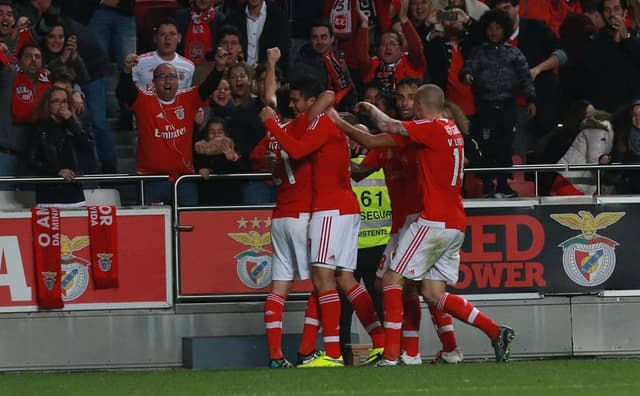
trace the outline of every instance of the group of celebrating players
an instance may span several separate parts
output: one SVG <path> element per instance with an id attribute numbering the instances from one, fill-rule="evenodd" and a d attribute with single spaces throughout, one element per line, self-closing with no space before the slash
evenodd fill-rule
<path id="1" fill-rule="evenodd" d="M 340 367 L 344 365 L 340 347 L 340 291 L 348 299 L 362 324 L 371 337 L 373 345 L 364 365 L 391 366 L 402 364 L 421 364 L 418 343 L 420 309 L 419 294 L 427 302 L 435 322 L 439 316 L 450 324 L 438 328 L 452 333 L 451 316 L 479 328 L 491 339 L 497 362 L 508 361 L 515 333 L 511 328 L 499 325 L 463 298 L 446 291 L 446 285 L 457 281 L 466 220 L 461 196 L 464 162 L 464 139 L 455 122 L 446 117 L 444 92 L 436 86 L 401 80 L 397 89 L 409 88 L 413 101 L 412 114 L 402 120 L 393 119 L 370 103 L 362 102 L 355 107 L 358 114 L 368 118 L 376 134 L 372 134 L 362 124 L 350 125 L 333 108 L 333 92 L 324 90 L 316 80 L 302 78 L 290 84 L 289 106 L 296 118 L 284 123 L 272 107 L 266 106 L 259 115 L 267 130 L 267 157 L 275 158 L 273 173 L 278 194 L 271 227 L 273 250 L 272 289 L 265 302 L 264 315 L 269 355 L 269 368 L 294 367 L 282 354 L 281 341 L 284 304 L 293 280 L 312 278 L 314 289 L 308 299 L 297 367 Z M 374 163 L 383 168 L 392 206 L 392 234 L 381 261 L 377 276 L 381 278 L 384 313 L 382 325 L 369 294 L 355 279 L 360 209 L 351 187 L 349 139 L 371 150 L 363 162 L 364 166 Z M 441 359 L 455 363 L 463 359 L 453 338 L 453 345 L 443 348 Z M 316 351 L 316 339 L 321 326 L 325 351 Z M 266 79 L 277 63 L 277 54 L 271 53 Z M 376 157 L 384 161 L 367 161 Z"/>

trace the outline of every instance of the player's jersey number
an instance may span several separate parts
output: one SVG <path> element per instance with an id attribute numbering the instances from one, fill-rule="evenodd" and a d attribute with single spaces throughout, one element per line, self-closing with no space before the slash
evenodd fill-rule
<path id="1" fill-rule="evenodd" d="M 462 184 L 463 176 L 463 167 L 464 155 L 458 147 L 454 147 L 453 152 L 454 161 L 453 168 L 453 173 L 451 182 L 451 186 L 456 187 L 458 183 Z"/>

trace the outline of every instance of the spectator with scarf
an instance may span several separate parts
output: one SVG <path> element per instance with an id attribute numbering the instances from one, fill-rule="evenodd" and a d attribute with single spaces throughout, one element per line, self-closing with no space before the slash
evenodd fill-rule
<path id="1" fill-rule="evenodd" d="M 108 60 L 101 44 L 93 32 L 86 26 L 72 19 L 63 17 L 64 22 L 70 26 L 70 30 L 74 32 L 77 38 L 77 49 L 85 64 L 90 77 L 89 81 L 81 86 L 86 96 L 86 101 L 90 111 L 92 128 L 95 133 L 97 145 L 101 163 L 102 173 L 115 173 L 117 160 L 112 130 L 107 118 L 107 91 L 105 71 Z M 57 7 L 53 6 L 51 0 L 32 1 L 29 7 L 22 9 L 22 15 L 29 16 L 31 29 L 25 31 L 35 40 L 40 40 L 47 28 L 48 14 L 59 15 L 60 11 Z"/>
<path id="2" fill-rule="evenodd" d="M 317 20 L 311 25 L 310 34 L 311 42 L 302 47 L 298 57 L 294 62 L 295 67 L 290 71 L 293 76 L 311 75 L 319 81 L 325 81 L 325 88 L 335 92 L 335 101 L 337 109 L 341 111 L 351 111 L 357 100 L 356 90 L 343 55 L 340 51 L 334 48 L 335 39 L 331 24 L 326 20 Z"/>
<path id="3" fill-rule="evenodd" d="M 368 35 L 364 34 L 358 34 L 358 43 L 356 47 L 358 63 L 358 68 L 362 77 L 363 83 L 367 84 L 375 80 L 379 81 L 385 95 L 394 95 L 397 82 L 408 76 L 423 79 L 427 64 L 423 51 L 422 43 L 413 25 L 408 18 L 408 0 L 402 0 L 399 13 L 399 17 L 402 28 L 402 34 L 392 30 L 387 31 L 382 34 L 378 48 L 378 56 L 372 57 L 368 55 L 369 41 Z M 362 23 L 360 33 L 361 33 L 368 24 L 366 15 L 361 13 Z M 407 40 L 409 52 L 403 52 L 403 38 Z"/>
<path id="4" fill-rule="evenodd" d="M 18 55 L 18 60 L 20 67 L 20 72 L 9 66 L 9 61 L 5 56 L 0 66 L 0 120 L 0 172 L 0 176 L 16 176 L 18 172 L 18 159 L 26 146 L 27 138 L 31 122 L 31 115 L 38 100 L 50 85 L 47 71 L 42 68 L 42 59 L 40 50 L 35 43 L 28 43 L 22 47 Z M 1 184 L 0 189 L 14 189 L 8 184 Z"/>
<path id="5" fill-rule="evenodd" d="M 178 30 L 184 38 L 184 42 L 179 45 L 178 52 L 194 63 L 197 67 L 204 62 L 207 54 L 213 53 L 215 49 L 214 45 L 221 25 L 223 20 L 223 16 L 217 12 L 213 0 L 192 0 L 190 9 L 181 9 L 176 12 L 176 22 L 178 26 Z"/>

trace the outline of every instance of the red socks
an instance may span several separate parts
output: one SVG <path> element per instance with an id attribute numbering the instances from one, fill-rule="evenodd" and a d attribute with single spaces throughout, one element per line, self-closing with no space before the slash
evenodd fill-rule
<path id="1" fill-rule="evenodd" d="M 419 296 L 415 294 L 413 295 L 405 295 L 403 299 L 404 321 L 403 319 L 402 335 L 401 350 L 403 350 L 410 356 L 415 356 L 419 355 L 419 332 L 421 317 L 421 310 Z"/>
<path id="2" fill-rule="evenodd" d="M 270 293 L 267 297 L 264 307 L 264 318 L 267 341 L 270 359 L 282 359 L 281 340 L 282 329 L 283 313 L 285 299 L 284 297 L 274 293 Z"/>
<path id="3" fill-rule="evenodd" d="M 305 356 L 315 351 L 320 323 L 319 318 L 319 304 L 316 292 L 312 292 L 309 296 L 305 312 L 304 323 L 301 342 L 299 350 L 300 354 Z"/>
<path id="4" fill-rule="evenodd" d="M 453 325 L 453 320 L 452 316 L 445 312 L 437 310 L 433 307 L 429 307 L 431 318 L 439 338 L 442 344 L 442 351 L 446 352 L 450 352 L 458 347 Z"/>
<path id="5" fill-rule="evenodd" d="M 320 314 L 320 322 L 323 328 L 323 338 L 326 355 L 332 358 L 337 358 L 341 356 L 339 331 L 340 333 L 340 318 L 341 306 L 339 296 L 337 290 L 334 289 L 321 292 L 318 295 Z"/>
<path id="6" fill-rule="evenodd" d="M 353 307 L 359 319 L 371 337 L 374 349 L 384 347 L 385 337 L 385 333 L 373 305 L 372 299 L 364 287 L 360 284 L 357 284 L 349 290 L 346 296 Z"/>
<path id="7" fill-rule="evenodd" d="M 402 286 L 398 285 L 390 285 L 383 288 L 384 325 L 385 333 L 385 340 L 384 359 L 395 361 L 400 357 L 401 336 L 403 317 L 402 290 Z"/>
<path id="8" fill-rule="evenodd" d="M 436 309 L 449 313 L 456 318 L 472 325 L 478 328 L 488 335 L 491 340 L 495 339 L 499 333 L 499 326 L 485 314 L 477 309 L 475 306 L 463 298 L 454 294 L 450 294 L 445 292 L 437 303 Z"/>

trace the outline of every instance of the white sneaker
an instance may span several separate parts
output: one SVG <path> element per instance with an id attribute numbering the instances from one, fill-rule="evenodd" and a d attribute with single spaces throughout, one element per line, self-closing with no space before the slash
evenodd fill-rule
<path id="1" fill-rule="evenodd" d="M 455 364 L 463 362 L 463 353 L 457 348 L 450 352 L 439 351 L 433 359 L 433 363 L 442 363 Z"/>
<path id="2" fill-rule="evenodd" d="M 444 361 L 450 364 L 462 363 L 463 359 L 464 361 L 464 356 L 460 350 L 460 349 L 457 348 L 450 352 L 445 352 L 443 351 L 441 356 Z"/>
<path id="3" fill-rule="evenodd" d="M 411 356 L 409 355 L 404 351 L 402 351 L 400 358 L 404 365 L 420 365 L 423 363 L 422 359 L 419 354 L 415 356 Z"/>

